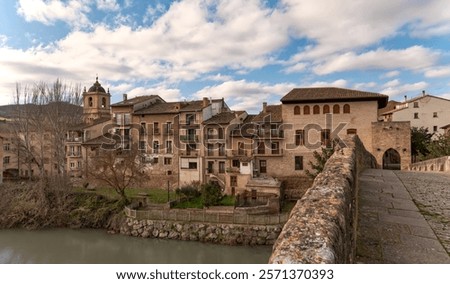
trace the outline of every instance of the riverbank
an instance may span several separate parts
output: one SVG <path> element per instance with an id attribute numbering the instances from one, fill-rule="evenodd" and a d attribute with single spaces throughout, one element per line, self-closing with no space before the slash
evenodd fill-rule
<path id="1" fill-rule="evenodd" d="M 58 187 L 52 187 L 38 183 L 33 183 L 23 182 L 21 183 L 5 183 L 0 186 L 0 194 L 2 197 L 0 200 L 0 229 L 19 228 L 31 229 L 58 228 L 85 228 L 108 229 L 114 228 L 116 222 L 121 212 L 121 207 L 118 201 L 94 193 L 86 192 L 76 192 L 70 188 Z"/>

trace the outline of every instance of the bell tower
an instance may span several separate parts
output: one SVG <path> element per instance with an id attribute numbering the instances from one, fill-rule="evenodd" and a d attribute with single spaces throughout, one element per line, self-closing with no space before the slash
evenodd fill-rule
<path id="1" fill-rule="evenodd" d="M 88 124 L 92 124 L 94 120 L 105 117 L 110 118 L 111 117 L 110 108 L 110 102 L 111 96 L 108 90 L 107 93 L 98 81 L 98 76 L 95 82 L 86 92 L 86 87 L 84 88 L 83 97 L 83 118 L 84 122 Z"/>

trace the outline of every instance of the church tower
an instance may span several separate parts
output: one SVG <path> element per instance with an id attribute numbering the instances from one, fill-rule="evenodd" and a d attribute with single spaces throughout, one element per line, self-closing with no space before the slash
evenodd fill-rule
<path id="1" fill-rule="evenodd" d="M 111 96 L 108 90 L 107 93 L 98 81 L 98 77 L 96 77 L 96 82 L 91 86 L 86 93 L 86 87 L 84 88 L 83 97 L 83 119 L 85 123 L 90 124 L 95 120 L 101 118 L 111 118 L 110 107 L 110 102 Z"/>

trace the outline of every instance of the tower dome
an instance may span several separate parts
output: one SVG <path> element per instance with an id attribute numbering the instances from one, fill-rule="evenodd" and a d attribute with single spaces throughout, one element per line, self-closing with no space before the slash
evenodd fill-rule
<path id="1" fill-rule="evenodd" d="M 95 92 L 102 93 L 106 93 L 105 89 L 104 89 L 98 81 L 98 77 L 96 77 L 96 82 L 89 88 L 88 92 Z"/>

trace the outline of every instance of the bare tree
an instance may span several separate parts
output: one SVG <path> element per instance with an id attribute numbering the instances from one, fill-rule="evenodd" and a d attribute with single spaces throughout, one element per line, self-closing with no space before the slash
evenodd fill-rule
<path id="1" fill-rule="evenodd" d="M 46 176 L 50 176 L 58 178 L 65 177 L 65 135 L 69 127 L 78 124 L 82 121 L 82 110 L 80 106 L 82 101 L 81 94 L 81 89 L 79 85 L 72 86 L 63 83 L 58 79 L 51 85 L 41 82 L 35 84 L 31 86 L 21 86 L 18 82 L 16 85 L 15 95 L 14 99 L 15 103 L 15 116 L 11 125 L 11 135 L 17 151 L 18 161 L 18 168 L 21 169 L 21 164 L 25 164 L 28 171 L 29 178 L 33 177 L 33 169 L 37 169 L 41 179 Z M 45 165 L 48 165 L 46 170 Z"/>
<path id="2" fill-rule="evenodd" d="M 124 190 L 131 186 L 140 184 L 143 181 L 148 177 L 145 164 L 140 160 L 142 159 L 139 151 L 137 145 L 128 150 L 118 149 L 99 149 L 97 156 L 93 157 L 89 165 L 89 173 L 90 177 L 98 181 L 104 185 L 108 186 L 115 190 L 120 196 L 125 205 L 128 201 Z"/>

